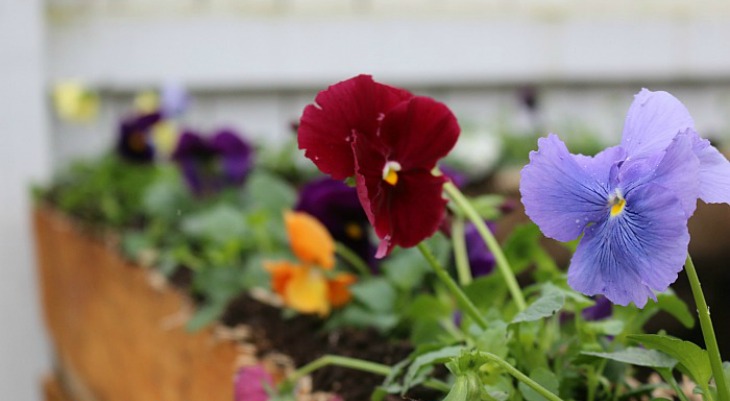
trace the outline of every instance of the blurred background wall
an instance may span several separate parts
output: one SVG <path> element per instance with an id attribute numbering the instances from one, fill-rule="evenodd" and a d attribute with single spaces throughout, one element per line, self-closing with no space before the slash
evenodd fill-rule
<path id="1" fill-rule="evenodd" d="M 29 183 L 47 177 L 50 170 L 50 150 L 47 120 L 48 114 L 44 104 L 45 94 L 44 60 L 45 48 L 42 2 L 38 0 L 26 0 L 22 1 L 0 0 L 0 181 L 3 185 L 0 194 L 0 400 L 40 400 L 39 384 L 42 372 L 47 371 L 48 355 L 36 292 L 36 279 L 31 236 Z"/>
<path id="2" fill-rule="evenodd" d="M 669 90 L 687 104 L 704 136 L 730 141 L 730 4 L 721 1 L 631 0 L 503 0 L 91 0 L 0 0 L 0 173 L 4 186 L 0 211 L 0 311 L 4 329 L 0 331 L 0 399 L 36 400 L 39 377 L 49 364 L 37 308 L 28 217 L 28 185 L 41 180 L 76 156 L 97 154 L 110 146 L 118 119 L 130 110 L 133 93 L 169 82 L 184 84 L 194 97 L 186 122 L 206 130 L 224 124 L 238 127 L 264 143 L 280 143 L 292 134 L 291 125 L 319 89 L 359 73 L 371 73 L 380 81 L 437 97 L 455 110 L 463 126 L 489 130 L 516 129 L 530 123 L 518 96 L 526 86 L 539 90 L 541 125 L 556 131 L 584 128 L 609 143 L 617 141 L 631 97 L 642 87 Z M 71 125 L 54 118 L 48 96 L 54 83 L 71 78 L 82 80 L 101 94 L 102 108 L 98 118 L 87 125 Z"/>
<path id="3" fill-rule="evenodd" d="M 118 117 L 130 108 L 129 98 L 134 92 L 172 80 L 183 84 L 193 92 L 195 102 L 188 115 L 189 123 L 206 128 L 213 124 L 230 123 L 267 142 L 278 142 L 290 134 L 290 124 L 319 89 L 359 73 L 372 73 L 379 81 L 403 86 L 419 93 L 432 95 L 451 106 L 463 123 L 493 129 L 506 121 L 521 121 L 518 91 L 527 84 L 539 89 L 543 125 L 559 130 L 582 124 L 609 142 L 618 139 L 631 96 L 643 87 L 670 90 L 687 104 L 704 135 L 727 136 L 730 125 L 730 4 L 717 1 L 500 1 L 452 0 L 446 1 L 208 0 L 187 1 L 101 0 L 57 0 L 47 3 L 47 83 L 77 77 L 100 91 L 107 102 L 97 123 L 86 127 L 53 125 L 54 159 L 57 165 L 78 153 L 94 153 L 106 147 Z"/>

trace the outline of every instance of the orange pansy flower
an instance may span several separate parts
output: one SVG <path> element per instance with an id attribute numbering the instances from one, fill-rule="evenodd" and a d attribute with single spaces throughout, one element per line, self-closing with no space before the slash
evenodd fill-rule
<path id="1" fill-rule="evenodd" d="M 272 276 L 272 290 L 279 295 L 287 306 L 303 313 L 317 313 L 322 316 L 328 315 L 332 307 L 340 307 L 349 302 L 352 297 L 348 287 L 356 281 L 355 275 L 344 273 L 331 274 L 335 264 L 335 244 L 327 229 L 315 218 L 305 213 L 289 211 L 285 213 L 284 218 L 292 250 L 300 262 L 278 261 L 266 262 L 265 267 Z"/>

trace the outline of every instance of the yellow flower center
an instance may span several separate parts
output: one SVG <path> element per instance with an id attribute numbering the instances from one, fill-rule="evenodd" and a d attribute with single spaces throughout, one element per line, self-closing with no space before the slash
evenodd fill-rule
<path id="1" fill-rule="evenodd" d="M 130 149 L 136 152 L 142 152 L 147 148 L 146 132 L 136 131 L 130 135 L 129 140 L 129 145 Z"/>
<path id="2" fill-rule="evenodd" d="M 394 161 L 388 161 L 385 165 L 383 169 L 383 173 L 382 177 L 384 181 L 393 186 L 397 185 L 398 179 L 398 175 L 397 173 L 401 170 L 401 166 L 398 162 Z"/>
<path id="3" fill-rule="evenodd" d="M 618 189 L 615 194 L 609 199 L 609 205 L 611 206 L 610 211 L 610 217 L 614 217 L 622 213 L 626 205 L 626 201 Z"/>
<path id="4" fill-rule="evenodd" d="M 348 237 L 352 238 L 353 239 L 358 239 L 362 238 L 363 234 L 363 231 L 359 224 L 352 222 L 348 223 L 345 227 L 345 231 Z"/>

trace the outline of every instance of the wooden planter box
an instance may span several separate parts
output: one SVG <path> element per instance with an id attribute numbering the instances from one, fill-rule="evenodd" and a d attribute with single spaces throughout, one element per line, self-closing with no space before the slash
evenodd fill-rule
<path id="1" fill-rule="evenodd" d="M 233 378 L 237 359 L 247 352 L 233 340 L 221 340 L 212 327 L 193 334 L 185 330 L 177 316 L 191 305 L 185 295 L 168 286 L 157 288 L 149 284 L 149 271 L 126 262 L 113 250 L 98 239 L 86 235 L 67 218 L 49 209 L 39 208 L 34 213 L 40 283 L 45 321 L 56 353 L 57 373 L 64 391 L 75 401 L 233 401 Z"/>

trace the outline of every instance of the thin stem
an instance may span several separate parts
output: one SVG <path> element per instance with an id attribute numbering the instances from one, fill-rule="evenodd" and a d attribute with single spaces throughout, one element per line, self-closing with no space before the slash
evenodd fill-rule
<path id="1" fill-rule="evenodd" d="M 362 276 L 367 277 L 371 276 L 371 272 L 369 266 L 363 261 L 361 257 L 351 250 L 350 248 L 339 242 L 336 242 L 335 249 L 336 254 L 340 256 L 348 263 L 358 271 Z"/>
<path id="2" fill-rule="evenodd" d="M 464 229 L 465 225 L 462 217 L 456 216 L 452 224 L 452 229 L 451 233 L 452 237 L 455 262 L 458 279 L 461 286 L 465 286 L 471 283 L 472 279 L 472 276 L 467 255 L 467 251 L 465 239 L 465 233 Z"/>
<path id="3" fill-rule="evenodd" d="M 595 399 L 596 389 L 598 384 L 598 380 L 597 376 L 596 369 L 592 367 L 589 367 L 588 372 L 588 401 L 594 401 Z"/>
<path id="4" fill-rule="evenodd" d="M 710 316 L 710 312 L 704 297 L 696 270 L 689 253 L 685 263 L 685 267 L 698 312 L 699 319 L 713 374 L 714 379 L 717 387 L 718 401 L 730 401 L 730 393 L 725 378 L 722 366 L 722 361 L 714 330 Z"/>
<path id="5" fill-rule="evenodd" d="M 303 377 L 317 370 L 327 366 L 338 366 L 367 372 L 384 376 L 389 375 L 393 369 L 389 366 L 369 361 L 353 358 L 334 355 L 325 355 L 300 368 L 290 375 L 286 382 L 290 384 L 295 383 Z M 428 379 L 423 382 L 423 386 L 445 392 L 450 391 L 450 386 L 442 381 L 435 379 Z"/>
<path id="6" fill-rule="evenodd" d="M 671 369 L 665 368 L 656 369 L 659 374 L 674 390 L 677 395 L 681 401 L 689 401 L 687 397 L 684 393 L 680 386 L 679 386 L 671 372 Z"/>
<path id="7" fill-rule="evenodd" d="M 485 242 L 485 243 L 494 256 L 498 267 L 505 281 L 513 299 L 519 311 L 526 309 L 526 305 L 524 297 L 519 286 L 512 270 L 502 250 L 497 241 L 482 219 L 466 198 L 452 182 L 448 182 L 444 184 L 444 189 L 449 196 L 475 226 Z"/>
<path id="8" fill-rule="evenodd" d="M 549 391 L 504 360 L 496 355 L 485 352 L 481 352 L 478 354 L 498 364 L 516 379 L 522 382 L 537 392 L 549 401 L 563 401 L 560 397 Z"/>
<path id="9" fill-rule="evenodd" d="M 354 358 L 332 355 L 325 355 L 296 370 L 287 380 L 293 383 L 305 376 L 317 370 L 329 365 L 339 366 L 376 374 L 386 376 L 391 372 L 391 367 L 377 363 Z"/>
<path id="10" fill-rule="evenodd" d="M 447 393 L 451 390 L 451 386 L 449 384 L 437 379 L 427 379 L 422 383 L 424 387 L 425 387 L 433 389 Z"/>
<path id="11" fill-rule="evenodd" d="M 425 258 L 432 267 L 440 280 L 445 284 L 448 289 L 457 300 L 458 303 L 465 313 L 479 325 L 483 329 L 487 329 L 488 324 L 477 308 L 458 285 L 434 256 L 425 244 L 422 242 L 417 246 Z"/>

